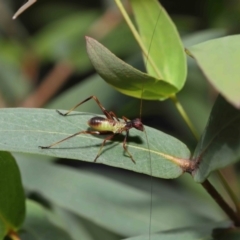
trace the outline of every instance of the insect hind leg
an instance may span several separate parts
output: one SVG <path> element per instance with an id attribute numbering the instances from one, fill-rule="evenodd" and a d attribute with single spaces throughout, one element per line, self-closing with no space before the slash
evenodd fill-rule
<path id="1" fill-rule="evenodd" d="M 89 97 L 79 103 L 72 108 L 68 111 L 65 113 L 63 113 L 58 110 L 56 110 L 60 115 L 65 116 L 69 115 L 71 112 L 84 103 L 92 99 L 96 100 L 95 101 L 98 105 L 102 111 L 105 116 L 109 119 L 110 119 L 114 120 L 114 116 L 117 119 L 116 115 L 114 113 L 110 112 L 107 111 L 102 105 L 98 99 L 95 95 L 93 95 Z"/>
<path id="2" fill-rule="evenodd" d="M 79 132 L 78 132 L 63 139 L 59 141 L 55 142 L 48 146 L 39 146 L 39 148 L 44 149 L 48 149 L 53 147 L 69 139 L 81 134 L 91 134 L 95 135 L 93 134 L 99 134 L 97 135 L 101 134 L 100 132 L 96 131 L 81 131 Z"/>

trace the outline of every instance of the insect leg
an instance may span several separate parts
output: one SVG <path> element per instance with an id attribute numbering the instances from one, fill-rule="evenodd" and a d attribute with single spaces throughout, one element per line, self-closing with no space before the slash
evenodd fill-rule
<path id="1" fill-rule="evenodd" d="M 97 97 L 93 95 L 82 101 L 75 106 L 65 113 L 64 114 L 61 112 L 57 110 L 58 113 L 63 116 L 66 116 L 82 104 L 90 100 L 90 99 L 94 99 L 104 114 L 108 119 L 110 119 L 114 120 L 112 114 L 109 113 L 101 104 Z"/>
<path id="2" fill-rule="evenodd" d="M 129 121 L 131 120 L 129 119 L 124 116 L 122 116 L 122 119 L 127 123 Z"/>
<path id="3" fill-rule="evenodd" d="M 96 162 L 102 151 L 102 149 L 104 146 L 107 140 L 109 140 L 113 138 L 116 134 L 113 134 L 109 136 L 104 139 L 104 141 L 103 141 L 101 146 L 95 159 L 94 158 L 94 162 Z"/>
<path id="4" fill-rule="evenodd" d="M 100 132 L 96 131 L 80 131 L 82 132 L 78 132 L 72 135 L 68 136 L 68 137 L 63 139 L 48 146 L 38 146 L 43 149 L 48 149 L 59 144 L 60 143 L 76 136 L 82 134 L 99 134 L 97 135 L 101 134 Z"/>
<path id="5" fill-rule="evenodd" d="M 119 119 L 114 112 L 110 111 L 109 114 L 118 121 L 121 121 Z"/>
<path id="6" fill-rule="evenodd" d="M 133 163 L 137 164 L 136 163 L 132 156 L 128 150 L 126 145 L 127 139 L 129 132 L 130 131 L 126 131 L 126 133 L 123 143 L 123 147 L 125 151 L 126 151 L 133 162 Z"/>

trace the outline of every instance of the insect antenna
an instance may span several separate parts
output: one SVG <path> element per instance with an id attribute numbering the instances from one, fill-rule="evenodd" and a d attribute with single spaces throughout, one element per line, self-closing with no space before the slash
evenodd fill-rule
<path id="1" fill-rule="evenodd" d="M 144 128 L 144 132 L 148 149 L 149 149 L 148 153 L 150 174 L 150 204 L 149 223 L 149 240 L 151 239 L 151 230 L 152 216 L 153 198 L 153 186 L 152 167 L 152 163 L 151 159 L 150 146 L 147 134 L 145 129 Z M 147 68 L 148 60 L 154 35 L 157 27 L 161 12 L 160 10 L 153 30 L 149 46 L 148 45 L 147 55 L 145 59 L 145 66 L 147 72 Z M 140 104 L 140 120 L 142 120 L 142 116 L 143 100 L 144 90 L 145 82 L 142 80 Z"/>

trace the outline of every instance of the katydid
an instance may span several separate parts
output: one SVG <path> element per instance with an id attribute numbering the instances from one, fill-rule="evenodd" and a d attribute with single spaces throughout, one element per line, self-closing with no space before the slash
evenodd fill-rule
<path id="1" fill-rule="evenodd" d="M 88 131 L 81 131 L 69 136 L 69 137 L 63 139 L 48 146 L 38 146 L 43 149 L 47 149 L 57 145 L 60 143 L 78 135 L 83 134 L 102 135 L 109 134 L 104 140 L 94 160 L 96 162 L 101 153 L 106 141 L 110 140 L 116 135 L 121 133 L 126 132 L 126 134 L 123 143 L 123 147 L 126 152 L 134 163 L 136 163 L 131 154 L 128 150 L 126 146 L 127 139 L 130 129 L 134 128 L 140 131 L 144 131 L 143 125 L 140 119 L 138 118 L 131 120 L 123 116 L 122 121 L 117 117 L 115 113 L 111 111 L 107 111 L 102 105 L 96 96 L 91 96 L 86 99 L 82 101 L 75 106 L 64 114 L 57 110 L 60 115 L 65 116 L 69 115 L 72 111 L 84 103 L 92 99 L 94 99 L 106 117 L 107 118 L 101 117 L 94 117 L 89 120 L 88 124 L 92 130 Z"/>

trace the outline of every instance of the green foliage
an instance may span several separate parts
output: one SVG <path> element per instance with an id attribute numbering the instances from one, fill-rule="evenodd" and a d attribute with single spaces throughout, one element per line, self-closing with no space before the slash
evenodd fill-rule
<path id="1" fill-rule="evenodd" d="M 144 99 L 152 100 L 165 99 L 170 95 L 177 91 L 176 87 L 166 82 L 151 76 L 136 69 L 127 64 L 123 61 L 118 58 L 102 45 L 95 40 L 91 38 L 87 37 L 86 39 L 87 43 L 87 47 L 88 53 L 93 65 L 100 76 L 108 83 L 114 87 L 114 88 L 122 93 L 135 97 L 141 98 L 142 92 L 143 83 L 145 83 L 143 95 Z"/>
<path id="2" fill-rule="evenodd" d="M 0 236 L 5 236 L 9 232 L 13 232 L 18 230 L 22 224 L 25 216 L 25 199 L 19 170 L 14 158 L 12 157 L 10 153 L 4 152 L 0 152 L 0 179 L 1 177 L 0 186 L 0 191 L 1 195 L 0 200 Z"/>
<path id="3" fill-rule="evenodd" d="M 239 239 L 240 211 L 237 192 L 238 176 L 234 176 L 235 169 L 230 165 L 231 177 L 227 177 L 224 191 L 214 172 L 239 161 L 240 120 L 239 115 L 239 44 L 239 35 L 223 37 L 229 29 L 211 29 L 223 21 L 225 26 L 237 25 L 239 13 L 225 20 L 225 9 L 229 9 L 229 3 L 218 2 L 218 12 L 208 15 L 208 29 L 201 31 L 194 29 L 196 22 L 201 23 L 200 19 L 193 19 L 189 25 L 189 16 L 170 17 L 157 0 L 130 0 L 134 19 L 130 19 L 119 0 L 115 0 L 127 23 L 120 22 L 109 2 L 108 12 L 101 14 L 99 10 L 89 10 L 62 4 L 54 5 L 46 4 L 29 10 L 27 25 L 34 27 L 34 34 L 28 34 L 20 21 L 13 23 L 17 30 L 11 33 L 9 24 L 1 24 L 0 47 L 0 105 L 13 107 L 0 109 L 0 185 L 0 239 L 27 239 L 106 240 L 130 239 L 134 240 L 161 239 L 168 240 L 177 239 L 192 240 L 196 239 L 229 240 Z M 123 115 L 130 119 L 139 117 L 150 122 L 156 128 L 145 126 L 145 133 L 131 128 L 127 141 L 127 147 L 137 164 L 133 163 L 123 148 L 124 132 L 106 143 L 95 165 L 93 162 L 105 137 L 81 134 L 49 149 L 42 149 L 38 146 L 46 146 L 88 128 L 87 121 L 97 114 L 103 114 L 94 100 L 80 106 L 80 112 L 73 112 L 64 118 L 54 110 L 70 108 L 91 95 L 96 95 L 107 110 L 114 111 L 119 118 Z M 51 109 L 21 108 L 29 103 L 45 97 L 58 81 L 59 73 L 47 87 L 40 83 L 40 87 L 35 83 L 40 67 L 59 63 L 68 65 L 71 73 L 83 74 L 83 81 L 64 91 L 45 106 Z M 162 102 L 146 101 L 139 107 L 139 101 L 122 95 L 117 91 L 133 97 L 149 100 L 173 100 Z M 215 95 L 205 78 L 223 95 L 213 100 Z M 200 139 L 194 139 L 188 129 L 194 130 L 196 126 Z M 92 69 L 91 62 L 98 74 L 85 78 Z M 215 3 L 209 0 L 206 4 L 208 11 Z M 140 60 L 138 45 L 143 52 L 144 60 Z M 193 59 L 188 58 L 188 63 L 183 45 L 187 47 L 186 51 Z M 59 165 L 53 162 L 58 157 L 64 165 Z M 214 192 L 209 183 L 210 179 L 218 193 Z M 54 78 L 54 68 L 49 75 L 49 79 Z M 74 169 L 65 165 L 75 165 L 81 169 Z M 142 71 L 144 62 L 148 73 Z M 130 32 L 134 32 L 135 42 Z M 23 187 L 27 195 L 25 200 Z M 236 4 L 234 14 L 238 9 Z M 180 39 L 179 32 L 183 34 Z"/>
<path id="4" fill-rule="evenodd" d="M 240 156 L 240 111 L 235 108 L 226 101 L 226 100 L 219 96 L 216 101 L 211 113 L 208 123 L 195 150 L 193 159 L 198 162 L 199 166 L 194 175 L 194 179 L 199 182 L 204 181 L 209 174 L 213 171 L 217 169 L 222 168 L 226 166 L 239 160 Z"/>
<path id="5" fill-rule="evenodd" d="M 240 102 L 239 87 L 240 89 L 239 74 L 240 72 L 238 63 L 239 59 L 239 54 L 238 50 L 240 47 L 240 35 L 234 35 L 232 36 L 222 37 L 222 38 L 210 40 L 200 44 L 195 45 L 189 48 L 190 54 L 196 59 L 197 63 L 207 78 L 216 89 L 231 103 L 238 108 L 240 107 Z"/>
<path id="6" fill-rule="evenodd" d="M 174 24 L 169 16 L 166 12 L 164 8 L 155 0 L 150 1 L 140 0 L 131 0 L 131 4 L 134 12 L 134 16 L 136 20 L 141 38 L 145 46 L 148 51 L 147 56 L 145 56 L 146 67 L 149 74 L 159 78 L 163 81 L 172 85 L 179 91 L 183 86 L 186 80 L 187 68 L 186 61 L 186 57 L 182 43 L 178 32 Z M 153 67 L 149 59 L 152 59 L 155 67 Z M 151 33 L 152 29 L 154 29 L 154 34 Z M 156 18 L 158 23 L 156 26 Z M 161 93 L 161 90 L 157 92 Z M 148 19 L 146 22 L 146 18 Z M 157 69 L 156 71 L 155 66 Z"/>

